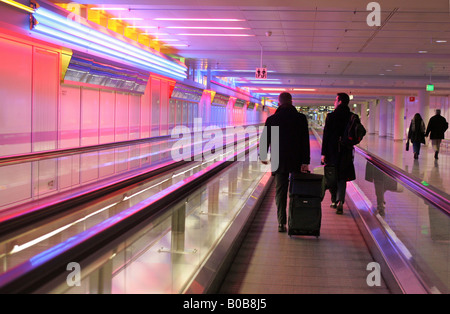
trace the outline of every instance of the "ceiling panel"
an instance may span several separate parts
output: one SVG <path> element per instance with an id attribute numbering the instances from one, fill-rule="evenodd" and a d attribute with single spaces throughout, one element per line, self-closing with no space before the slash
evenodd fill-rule
<path id="1" fill-rule="evenodd" d="M 177 54 L 186 58 L 188 63 L 197 64 L 199 58 L 204 66 L 226 71 L 227 75 L 237 77 L 245 75 L 232 70 L 253 69 L 260 65 L 261 46 L 263 50 L 263 63 L 276 73 L 269 73 L 269 77 L 276 75 L 285 86 L 324 86 L 316 91 L 328 96 L 333 86 L 338 86 L 345 91 L 356 86 L 367 88 L 367 94 L 385 92 L 384 85 L 390 94 L 405 93 L 405 87 L 414 88 L 409 92 L 414 93 L 423 86 L 423 77 L 430 73 L 443 82 L 450 76 L 450 25 L 449 0 L 394 0 L 379 2 L 381 6 L 381 26 L 368 26 L 366 19 L 370 12 L 366 10 L 369 0 L 340 1 L 330 0 L 226 0 L 209 0 L 206 6 L 204 1 L 192 0 L 135 0 L 131 2 L 123 0 L 87 0 L 83 3 L 95 5 L 121 6 L 132 9 L 119 14 L 128 17 L 139 17 L 145 20 L 135 22 L 136 26 L 151 25 L 160 27 L 159 31 L 170 34 L 168 38 L 175 39 L 189 47 L 164 48 L 162 52 Z M 191 18 L 240 19 L 245 20 L 232 22 L 216 21 L 160 21 L 154 19 L 163 18 Z M 247 37 L 196 37 L 179 34 L 248 34 L 253 36 Z M 214 27 L 239 27 L 250 28 L 236 30 L 210 29 Z M 434 93 L 450 94 L 450 89 L 443 88 Z M 210 28 L 201 30 L 188 28 L 193 26 Z M 445 43 L 436 43 L 437 39 L 449 41 Z M 426 54 L 419 54 L 418 50 L 427 50 Z M 398 86 L 398 91 L 391 87 Z M 270 31 L 271 37 L 265 34 Z"/>

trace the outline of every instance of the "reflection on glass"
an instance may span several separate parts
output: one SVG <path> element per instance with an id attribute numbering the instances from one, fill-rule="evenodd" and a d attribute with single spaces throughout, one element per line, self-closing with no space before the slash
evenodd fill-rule
<path id="1" fill-rule="evenodd" d="M 208 256 L 232 222 L 251 194 L 268 168 L 257 161 L 238 161 L 223 174 L 212 180 L 175 205 L 155 220 L 148 221 L 145 226 L 110 250 L 110 254 L 99 256 L 97 260 L 85 268 L 80 286 L 69 287 L 65 282 L 51 292 L 54 293 L 182 293 L 196 272 Z"/>
<path id="2" fill-rule="evenodd" d="M 450 217 L 439 209 L 382 172 L 364 158 L 357 154 L 355 158 L 355 165 L 356 173 L 365 174 L 357 176 L 356 184 L 363 193 L 369 206 L 380 221 L 386 226 L 388 234 L 401 244 L 401 251 L 415 269 L 427 282 L 434 291 L 440 293 L 450 293 L 450 260 Z M 419 163 L 414 163 L 412 171 L 417 174 L 421 172 Z M 436 164 L 430 175 L 439 177 L 439 168 Z M 423 178 L 423 174 L 417 177 Z"/>

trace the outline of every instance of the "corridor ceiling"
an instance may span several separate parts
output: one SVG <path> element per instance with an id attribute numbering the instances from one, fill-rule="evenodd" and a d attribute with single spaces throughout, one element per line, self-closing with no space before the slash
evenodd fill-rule
<path id="1" fill-rule="evenodd" d="M 376 2 L 379 6 L 379 25 L 372 25 L 377 22 L 377 8 L 369 5 L 368 0 L 217 0 L 135 0 L 131 2 L 123 0 L 82 0 L 75 2 L 107 8 L 124 8 L 129 10 L 107 11 L 112 15 L 126 19 L 137 27 L 152 33 L 157 33 L 160 40 L 171 46 L 161 52 L 171 52 L 185 58 L 188 65 L 211 70 L 212 75 L 235 78 L 238 85 L 260 90 L 277 92 L 281 88 L 290 90 L 299 101 L 320 103 L 332 105 L 335 93 L 342 91 L 351 93 L 361 100 L 376 96 L 415 95 L 428 84 L 435 84 L 434 95 L 450 95 L 450 0 L 385 0 Z M 269 72 L 267 80 L 255 79 L 255 68 L 266 67 Z M 302 89 L 314 89 L 309 92 Z"/>

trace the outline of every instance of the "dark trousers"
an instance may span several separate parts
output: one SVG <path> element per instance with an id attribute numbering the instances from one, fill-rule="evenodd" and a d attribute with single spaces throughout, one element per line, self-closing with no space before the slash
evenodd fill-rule
<path id="1" fill-rule="evenodd" d="M 287 199 L 289 184 L 289 173 L 283 173 L 277 172 L 276 174 L 275 172 L 276 192 L 275 198 L 277 209 L 277 213 L 278 223 L 285 225 L 287 222 L 287 216 L 286 212 L 287 204 Z"/>
<path id="2" fill-rule="evenodd" d="M 421 144 L 421 142 L 415 142 L 411 143 L 413 144 L 413 152 L 417 154 L 418 155 L 420 154 Z"/>
<path id="3" fill-rule="evenodd" d="M 344 180 L 340 179 L 342 180 L 337 180 L 337 184 L 336 185 L 329 188 L 330 193 L 331 195 L 331 199 L 332 203 L 335 203 L 340 201 L 343 203 L 345 202 L 346 186 L 346 182 L 345 178 Z"/>

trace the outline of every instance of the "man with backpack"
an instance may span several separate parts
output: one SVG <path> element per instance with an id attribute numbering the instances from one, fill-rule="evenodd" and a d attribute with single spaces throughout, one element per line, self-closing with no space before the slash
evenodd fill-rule
<path id="1" fill-rule="evenodd" d="M 345 200 L 346 188 L 346 182 L 357 179 L 353 162 L 353 146 L 359 143 L 365 134 L 365 130 L 360 121 L 358 116 L 350 111 L 349 105 L 350 97 L 345 93 L 338 93 L 334 104 L 335 110 L 327 115 L 323 132 L 322 148 L 321 155 L 322 153 L 321 162 L 327 167 L 334 168 L 335 178 L 331 184 L 327 181 L 327 187 L 330 191 L 332 204 L 331 207 L 336 208 L 336 214 L 343 214 L 343 205 Z"/>

